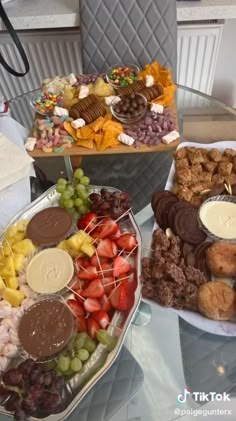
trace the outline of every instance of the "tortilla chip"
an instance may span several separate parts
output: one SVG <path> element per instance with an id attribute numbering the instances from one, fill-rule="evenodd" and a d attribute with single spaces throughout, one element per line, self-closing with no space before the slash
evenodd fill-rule
<path id="1" fill-rule="evenodd" d="M 112 113 L 107 113 L 104 117 L 104 119 L 105 121 L 110 120 L 112 120 Z"/>
<path id="2" fill-rule="evenodd" d="M 96 133 L 101 129 L 105 121 L 106 120 L 102 117 L 100 117 L 98 118 L 88 126 Z"/>
<path id="3" fill-rule="evenodd" d="M 87 126 L 84 126 L 79 129 L 77 129 L 77 138 L 80 139 L 90 139 L 94 137 L 94 132 L 89 125 L 85 125 Z"/>
<path id="4" fill-rule="evenodd" d="M 70 122 L 65 121 L 64 124 L 64 129 L 72 136 L 75 141 L 77 140 L 77 138 L 76 129 L 75 129 L 72 127 Z"/>
<path id="5" fill-rule="evenodd" d="M 122 124 L 115 121 L 109 120 L 105 122 L 102 128 L 105 131 L 109 129 L 110 130 L 115 129 L 113 130 L 120 133 L 117 134 L 120 134 L 123 130 L 123 126 L 121 125 Z"/>
<path id="6" fill-rule="evenodd" d="M 173 84 L 165 88 L 164 89 L 164 94 L 157 99 L 156 99 L 150 102 L 155 103 L 157 103 L 162 105 L 165 107 L 171 104 L 174 100 L 174 96 L 176 88 L 176 86 L 177 85 Z"/>
<path id="7" fill-rule="evenodd" d="M 99 151 L 101 147 L 103 140 L 103 134 L 101 133 L 97 134 L 95 134 L 94 139 L 98 152 Z"/>
<path id="8" fill-rule="evenodd" d="M 77 139 L 76 145 L 78 146 L 82 146 L 89 149 L 93 149 L 94 144 L 93 143 L 93 139 L 79 139 L 78 141 Z"/>

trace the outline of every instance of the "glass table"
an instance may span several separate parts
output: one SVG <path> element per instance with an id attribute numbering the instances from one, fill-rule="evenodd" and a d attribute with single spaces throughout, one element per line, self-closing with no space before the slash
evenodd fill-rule
<path id="1" fill-rule="evenodd" d="M 150 303 L 152 314 L 151 320 L 147 324 L 131 325 L 125 342 L 127 347 L 142 367 L 144 374 L 144 384 L 132 400 L 110 419 L 110 421 L 169 421 L 181 418 L 187 421 L 198 419 L 205 420 L 207 416 L 193 411 L 205 408 L 224 410 L 232 410 L 232 416 L 220 414 L 221 420 L 236 419 L 236 400 L 232 397 L 236 392 L 235 384 L 236 380 L 236 338 L 213 335 L 195 328 L 180 318 L 171 310 Z M 144 249 L 150 247 L 151 235 L 154 221 L 149 203 L 153 192 L 164 188 L 172 160 L 173 152 L 150 153 L 145 154 L 83 157 L 83 167 L 91 179 L 92 184 L 113 186 L 131 192 L 136 218 L 142 232 Z M 178 86 L 176 94 L 177 115 L 181 141 L 186 140 L 207 143 L 223 140 L 236 140 L 236 114 L 234 110 L 213 98 L 188 88 Z M 218 393 L 230 391 L 231 402 L 197 403 L 190 397 L 183 406 L 176 402 L 177 395 L 183 393 L 185 386 L 193 392 Z M 12 100 L 10 105 L 12 116 L 22 124 L 30 128 L 33 116 L 33 112 L 29 104 L 30 93 Z M 63 158 L 45 158 L 43 168 L 55 180 L 65 170 Z M 218 416 L 209 416 L 209 420 L 217 420 Z M 76 421 L 76 412 L 69 418 Z M 40 166 L 41 158 L 36 162 Z"/>

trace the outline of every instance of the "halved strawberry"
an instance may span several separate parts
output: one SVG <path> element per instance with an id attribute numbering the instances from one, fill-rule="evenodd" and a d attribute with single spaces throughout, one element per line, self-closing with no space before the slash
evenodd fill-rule
<path id="1" fill-rule="evenodd" d="M 84 287 L 86 283 L 86 281 L 84 280 L 78 279 L 77 277 L 73 279 L 69 285 L 73 290 L 74 291 L 78 290 L 82 290 Z"/>
<path id="2" fill-rule="evenodd" d="M 89 265 L 91 266 L 86 266 L 88 267 L 83 270 L 80 270 L 77 275 L 79 279 L 86 280 L 92 280 L 98 277 L 98 275 L 97 270 L 95 266 Z"/>
<path id="3" fill-rule="evenodd" d="M 107 238 L 100 241 L 97 247 L 97 252 L 99 256 L 103 257 L 114 258 L 117 254 L 117 248 L 116 243 Z"/>
<path id="4" fill-rule="evenodd" d="M 90 263 L 89 259 L 85 259 L 81 257 L 77 257 L 74 262 L 75 262 L 75 267 L 76 265 L 77 270 L 79 270 L 80 266 L 85 267 L 89 266 L 90 264 Z"/>
<path id="5" fill-rule="evenodd" d="M 118 231 L 118 227 L 117 223 L 113 220 L 109 218 L 106 218 L 102 219 L 100 226 L 99 238 L 103 239 L 109 237 L 113 235 Z"/>
<path id="6" fill-rule="evenodd" d="M 90 259 L 91 265 L 95 266 L 98 270 L 100 270 L 100 266 L 104 263 L 107 263 L 108 262 L 108 258 L 104 257 L 98 257 L 95 253 L 94 256 Z"/>
<path id="7" fill-rule="evenodd" d="M 77 319 L 78 326 L 77 328 L 77 332 L 87 332 L 87 319 L 83 316 L 78 316 Z"/>
<path id="8" fill-rule="evenodd" d="M 106 329 L 110 322 L 110 319 L 108 314 L 104 311 L 100 310 L 101 311 L 95 312 L 93 314 L 93 319 L 97 321 L 102 329 Z"/>
<path id="9" fill-rule="evenodd" d="M 82 304 L 77 301 L 73 299 L 69 299 L 68 298 L 67 303 L 76 316 L 84 316 L 85 314 L 84 308 L 83 308 Z"/>
<path id="10" fill-rule="evenodd" d="M 112 291 L 110 298 L 110 301 L 113 308 L 120 310 L 127 310 L 128 308 L 128 289 L 126 285 L 122 283 Z"/>
<path id="11" fill-rule="evenodd" d="M 129 251 L 133 250 L 136 245 L 137 245 L 137 241 L 133 234 L 128 233 L 122 234 L 119 238 L 115 239 L 116 243 L 118 246 L 118 247 L 127 251 Z"/>
<path id="12" fill-rule="evenodd" d="M 119 238 L 122 234 L 122 232 L 120 227 L 117 223 L 118 227 L 118 229 L 116 233 L 112 236 L 112 240 L 113 239 Z"/>
<path id="13" fill-rule="evenodd" d="M 91 313 L 92 312 L 99 311 L 101 309 L 101 305 L 98 299 L 96 298 L 87 298 L 84 302 L 84 308 L 86 311 Z"/>
<path id="14" fill-rule="evenodd" d="M 92 280 L 86 288 L 84 289 L 83 294 L 84 297 L 97 298 L 102 297 L 100 296 L 104 295 L 104 288 L 103 284 L 99 278 Z"/>
<path id="15" fill-rule="evenodd" d="M 78 220 L 77 225 L 78 229 L 81 229 L 87 232 L 91 231 L 96 226 L 97 222 L 97 214 L 92 212 L 90 212 L 88 213 Z"/>
<path id="16" fill-rule="evenodd" d="M 113 276 L 113 268 L 112 263 L 104 262 L 101 266 L 102 272 L 104 276 L 104 277 L 108 277 Z M 99 276 L 101 276 L 101 273 L 99 273 Z"/>
<path id="17" fill-rule="evenodd" d="M 116 277 L 121 276 L 119 275 L 124 274 L 126 273 L 130 270 L 131 266 L 129 262 L 127 262 L 123 256 L 118 256 L 114 259 L 113 268 L 113 276 Z"/>
<path id="18" fill-rule="evenodd" d="M 95 320 L 91 317 L 90 316 L 87 320 L 88 329 L 88 333 L 91 338 L 94 339 L 96 338 L 96 333 L 100 328 L 100 326 L 96 320 Z"/>
<path id="19" fill-rule="evenodd" d="M 108 277 L 100 278 L 104 288 L 105 294 L 108 294 L 109 295 L 111 291 L 114 287 L 115 285 L 114 278 L 111 276 Z"/>
<path id="20" fill-rule="evenodd" d="M 73 289 L 74 293 L 74 297 L 76 300 L 77 301 L 82 304 L 84 303 L 84 299 L 82 293 L 83 295 L 83 290 L 81 289 Z"/>
<path id="21" fill-rule="evenodd" d="M 104 312 L 108 312 L 110 311 L 112 307 L 107 295 L 105 293 L 99 300 L 99 301 L 101 305 L 101 310 L 106 311 Z"/>

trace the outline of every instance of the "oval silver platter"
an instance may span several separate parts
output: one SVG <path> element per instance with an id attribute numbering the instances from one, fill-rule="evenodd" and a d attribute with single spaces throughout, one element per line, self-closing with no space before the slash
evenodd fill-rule
<path id="1" fill-rule="evenodd" d="M 133 213 L 129 212 L 127 216 L 119 220 L 119 224 L 122 230 L 135 234 L 139 247 L 137 247 L 133 260 L 133 266 L 136 271 L 137 281 L 137 285 L 134 296 L 134 303 L 130 311 L 126 312 L 116 311 L 113 316 L 108 331 L 112 335 L 118 338 L 115 348 L 110 353 L 107 349 L 105 345 L 99 344 L 94 352 L 83 367 L 82 373 L 76 374 L 72 379 L 68 380 L 68 397 L 63 411 L 58 413 L 52 414 L 46 417 L 30 417 L 31 420 L 41 419 L 53 421 L 66 420 L 79 404 L 80 402 L 101 377 L 103 376 L 112 365 L 120 353 L 127 331 L 131 323 L 133 317 L 139 306 L 141 298 L 141 284 L 140 280 L 141 266 L 141 233 L 135 221 Z M 6 229 L 11 225 L 22 219 L 30 219 L 39 211 L 48 207 L 54 206 L 58 206 L 58 200 L 60 195 L 56 190 L 56 186 L 53 186 L 37 199 L 18 213 L 10 222 Z M 90 186 L 91 193 L 94 192 L 99 193 L 102 187 L 107 187 L 111 192 L 120 191 L 114 187 L 99 186 Z M 8 416 L 12 415 L 0 405 L 0 413 Z M 0 237 L 0 242 L 2 241 L 5 230 Z"/>

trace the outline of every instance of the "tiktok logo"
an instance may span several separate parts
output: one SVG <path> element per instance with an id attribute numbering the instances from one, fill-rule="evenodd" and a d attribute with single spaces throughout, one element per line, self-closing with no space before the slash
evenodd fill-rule
<path id="1" fill-rule="evenodd" d="M 177 403 L 182 404 L 186 403 L 187 399 L 187 396 L 192 394 L 192 393 L 189 389 L 185 387 L 184 390 L 184 392 L 178 395 L 176 399 Z"/>

